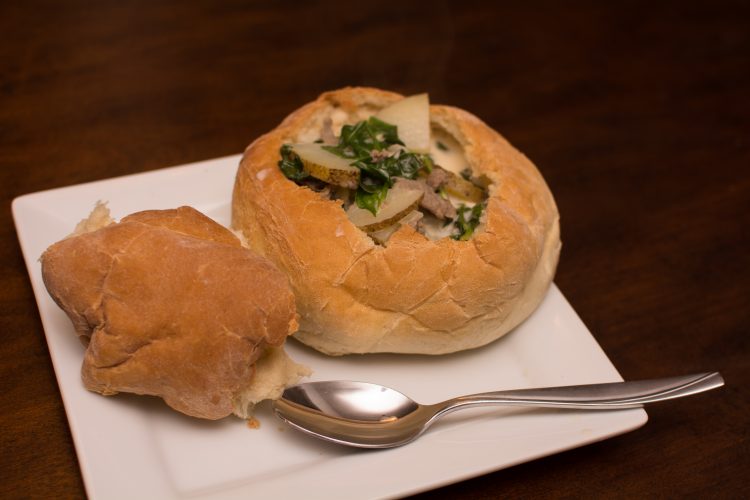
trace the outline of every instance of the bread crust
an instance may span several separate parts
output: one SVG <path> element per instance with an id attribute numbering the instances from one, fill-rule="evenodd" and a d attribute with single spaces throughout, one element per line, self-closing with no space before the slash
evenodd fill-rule
<path id="1" fill-rule="evenodd" d="M 190 207 L 139 212 L 98 230 L 69 238 L 52 245 L 41 257 L 43 280 L 51 296 L 72 320 L 77 332 L 87 346 L 82 367 L 82 378 L 87 389 L 107 395 L 123 392 L 160 396 L 171 407 L 186 414 L 207 419 L 217 419 L 233 413 L 232 400 L 252 382 L 255 362 L 269 346 L 280 346 L 296 325 L 294 299 L 285 276 L 268 261 L 244 248 L 231 232 Z"/>
<path id="2" fill-rule="evenodd" d="M 376 245 L 367 235 L 350 223 L 340 205 L 286 179 L 277 166 L 280 145 L 289 142 L 312 142 L 326 119 L 346 114 L 347 124 L 363 119 L 403 96 L 373 88 L 346 88 L 326 93 L 290 114 L 277 128 L 255 140 L 245 151 L 235 181 L 232 206 L 232 225 L 243 232 L 251 246 L 288 274 L 297 302 L 301 327 L 294 337 L 316 349 L 331 355 L 378 352 L 441 354 L 478 347 L 499 338 L 523 321 L 539 305 L 554 275 L 560 249 L 559 216 L 552 194 L 534 164 L 476 116 L 454 107 L 431 105 L 431 126 L 452 135 L 463 148 L 466 159 L 476 174 L 484 174 L 492 181 L 482 229 L 466 242 L 448 238 L 431 241 L 408 226 L 401 227 L 384 247 Z"/>

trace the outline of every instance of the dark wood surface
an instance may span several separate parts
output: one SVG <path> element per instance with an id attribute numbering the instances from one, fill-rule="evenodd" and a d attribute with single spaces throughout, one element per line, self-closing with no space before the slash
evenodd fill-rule
<path id="1" fill-rule="evenodd" d="M 4 209 L 0 214 L 2 339 L 0 355 L 0 497 L 82 497 L 84 487 L 37 310 L 10 214 L 10 200 L 25 193 L 237 153 L 253 138 L 277 124 L 285 114 L 325 90 L 348 85 L 373 85 L 408 93 L 429 91 L 434 102 L 452 104 L 474 112 L 503 134 L 539 166 L 556 197 L 562 217 L 563 251 L 556 282 L 626 380 L 720 369 L 728 386 L 709 394 L 651 407 L 647 426 L 626 435 L 422 494 L 424 498 L 569 497 L 685 497 L 738 498 L 748 495 L 750 391 L 748 332 L 750 300 L 750 10 L 749 2 L 412 2 L 394 2 L 49 2 L 3 2 L 0 7 L 0 185 Z"/>

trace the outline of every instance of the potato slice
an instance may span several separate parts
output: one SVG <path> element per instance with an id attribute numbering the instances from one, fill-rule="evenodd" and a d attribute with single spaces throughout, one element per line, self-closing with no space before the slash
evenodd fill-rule
<path id="1" fill-rule="evenodd" d="M 385 245 L 393 234 L 404 225 L 409 225 L 416 226 L 417 222 L 422 219 L 424 215 L 418 210 L 412 210 L 411 212 L 393 224 L 382 229 L 369 233 L 369 236 L 382 245 Z"/>
<path id="2" fill-rule="evenodd" d="M 424 194 L 422 190 L 409 189 L 397 186 L 389 190 L 379 209 L 377 215 L 373 215 L 370 211 L 360 208 L 355 204 L 351 205 L 347 211 L 347 215 L 350 221 L 363 231 L 368 232 L 374 232 L 392 225 L 417 207 Z"/>
<path id="3" fill-rule="evenodd" d="M 430 153 L 430 123 L 428 94 L 424 93 L 405 98 L 379 111 L 375 116 L 379 119 L 392 125 L 396 125 L 399 138 L 409 150 L 420 153 Z"/>
<path id="4" fill-rule="evenodd" d="M 471 182 L 449 171 L 450 175 L 444 186 L 446 192 L 450 195 L 475 203 L 481 203 L 485 198 L 485 191 Z"/>
<path id="5" fill-rule="evenodd" d="M 320 144 L 314 143 L 307 144 L 292 144 L 292 150 L 302 159 L 303 167 L 311 176 L 333 185 L 344 187 L 350 189 L 356 189 L 358 185 L 360 176 L 360 170 L 350 165 L 350 160 L 343 158 L 323 149 Z"/>

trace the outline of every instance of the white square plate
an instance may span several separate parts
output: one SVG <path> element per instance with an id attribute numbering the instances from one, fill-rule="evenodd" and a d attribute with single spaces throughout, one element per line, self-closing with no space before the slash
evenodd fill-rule
<path id="1" fill-rule="evenodd" d="M 83 350 L 65 314 L 52 302 L 43 285 L 38 257 L 49 245 L 69 234 L 80 219 L 85 218 L 98 200 L 107 201 L 115 219 L 139 210 L 191 205 L 223 224 L 229 225 L 231 193 L 239 155 L 199 163 L 25 195 L 13 201 L 13 213 L 87 489 L 90 498 L 347 498 L 376 498 L 402 496 L 448 484 L 630 431 L 646 423 L 647 414 L 641 409 L 597 413 L 533 410 L 481 409 L 449 415 L 413 444 L 394 449 L 374 451 L 345 448 L 319 441 L 283 426 L 265 405 L 257 410 L 260 429 L 249 429 L 242 420 L 229 418 L 214 423 L 188 418 L 169 409 L 159 399 L 126 395 L 107 398 L 85 391 L 79 376 Z M 622 378 L 554 284 L 539 309 L 515 331 L 485 348 L 447 356 L 375 355 L 328 358 L 290 340 L 287 349 L 292 357 L 314 369 L 313 380 L 350 379 L 374 382 L 393 387 L 425 404 L 461 394 L 502 389 L 618 381 Z"/>

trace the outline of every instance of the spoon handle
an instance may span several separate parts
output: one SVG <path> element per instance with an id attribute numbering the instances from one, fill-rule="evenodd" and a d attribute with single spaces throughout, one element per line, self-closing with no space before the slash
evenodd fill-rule
<path id="1" fill-rule="evenodd" d="M 441 413 L 468 406 L 495 405 L 499 404 L 504 405 L 596 410 L 637 408 L 649 403 L 692 395 L 722 386 L 725 382 L 718 372 L 649 380 L 531 389 L 492 392 L 476 394 L 455 398 L 444 403 Z"/>

